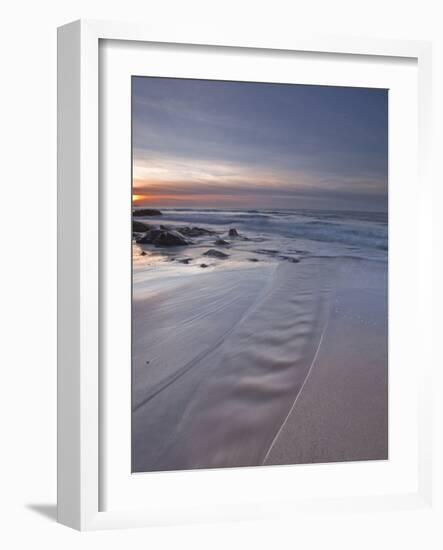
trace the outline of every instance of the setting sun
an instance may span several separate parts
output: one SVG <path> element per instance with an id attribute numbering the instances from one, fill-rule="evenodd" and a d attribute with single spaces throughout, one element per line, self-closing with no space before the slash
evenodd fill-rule
<path id="1" fill-rule="evenodd" d="M 133 194 L 132 197 L 132 202 L 134 203 L 140 201 L 144 198 L 145 198 L 144 195 L 137 194 Z"/>

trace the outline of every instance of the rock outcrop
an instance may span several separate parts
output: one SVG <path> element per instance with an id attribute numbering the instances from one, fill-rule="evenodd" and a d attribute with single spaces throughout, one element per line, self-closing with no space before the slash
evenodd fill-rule
<path id="1" fill-rule="evenodd" d="M 149 225 L 139 221 L 133 220 L 132 223 L 132 231 L 134 232 L 138 232 L 142 233 L 147 232 L 150 228 L 150 226 Z"/>
<path id="2" fill-rule="evenodd" d="M 136 242 L 142 244 L 152 244 L 159 247 L 162 246 L 182 246 L 190 244 L 180 233 L 174 230 L 151 229 L 137 239 L 136 238 Z"/>
<path id="3" fill-rule="evenodd" d="M 140 208 L 142 209 L 133 210 L 133 215 L 142 217 L 145 216 L 161 216 L 162 214 L 161 210 L 145 208 Z"/>
<path id="4" fill-rule="evenodd" d="M 187 237 L 196 237 L 215 234 L 215 231 L 214 231 L 199 227 L 176 227 L 175 229 L 183 235 Z"/>
<path id="5" fill-rule="evenodd" d="M 225 259 L 229 257 L 229 255 L 218 250 L 214 249 L 209 249 L 203 254 L 204 256 L 213 257 L 221 259 Z"/>

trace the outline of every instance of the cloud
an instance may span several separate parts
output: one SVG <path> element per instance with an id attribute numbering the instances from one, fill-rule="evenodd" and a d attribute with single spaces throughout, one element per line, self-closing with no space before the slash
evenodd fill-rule
<path id="1" fill-rule="evenodd" d="M 334 173 L 328 174 L 313 171 L 306 173 L 302 171 L 278 169 L 245 164 L 204 159 L 157 156 L 151 156 L 147 158 L 134 158 L 133 168 L 134 186 L 138 188 L 142 186 L 155 187 L 173 184 L 178 188 L 194 188 L 199 191 L 213 187 L 217 189 L 223 188 L 246 189 L 259 192 L 264 189 L 274 193 L 280 189 L 288 192 L 306 190 L 319 191 L 350 190 L 351 185 L 354 192 L 383 192 L 387 183 L 368 174 L 358 178 L 351 176 L 339 176 Z"/>
<path id="2" fill-rule="evenodd" d="M 315 86 L 281 85 L 137 77 L 133 81 L 133 162 L 134 193 L 145 195 L 145 201 L 185 201 L 229 203 L 250 201 L 262 205 L 267 202 L 284 207 L 296 207 L 300 204 L 333 205 L 337 208 L 372 208 L 385 210 L 387 206 L 387 93 L 381 90 Z"/>

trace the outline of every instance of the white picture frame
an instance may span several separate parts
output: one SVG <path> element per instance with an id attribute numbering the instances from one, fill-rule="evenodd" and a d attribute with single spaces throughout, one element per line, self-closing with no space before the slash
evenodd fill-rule
<path id="1" fill-rule="evenodd" d="M 58 233 L 58 274 L 59 278 L 58 335 L 58 521 L 81 530 L 281 516 L 304 512 L 325 512 L 332 507 L 335 513 L 358 509 L 363 511 L 430 508 L 432 504 L 432 350 L 429 332 L 423 329 L 414 344 L 422 359 L 415 389 L 418 407 L 413 412 L 417 429 L 413 479 L 397 490 L 389 488 L 383 493 L 334 493 L 333 485 L 328 495 L 314 489 L 303 495 L 303 500 L 293 501 L 283 492 L 270 492 L 259 498 L 253 495 L 245 504 L 228 495 L 221 501 L 206 499 L 203 492 L 187 507 L 185 499 L 174 507 L 144 506 L 130 502 L 132 493 L 127 492 L 125 499 L 113 503 L 111 509 L 103 508 L 102 485 L 110 471 L 103 456 L 109 449 L 102 423 L 106 414 L 102 382 L 104 368 L 100 351 L 101 305 L 106 296 L 100 284 L 103 264 L 99 219 L 104 207 L 100 176 L 100 159 L 101 151 L 99 117 L 101 110 L 99 90 L 101 64 L 100 45 L 109 40 L 121 44 L 175 44 L 177 49 L 191 44 L 203 49 L 210 59 L 212 48 L 222 48 L 232 56 L 270 51 L 283 57 L 292 52 L 366 59 L 412 60 L 416 64 L 418 87 L 418 147 L 417 151 L 418 181 L 414 174 L 410 175 L 415 186 L 413 199 L 418 200 L 417 220 L 412 229 L 418 247 L 410 254 L 418 266 L 415 293 L 418 315 L 431 319 L 432 298 L 427 284 L 430 277 L 432 184 L 429 171 L 431 108 L 430 94 L 431 48 L 430 43 L 350 38 L 302 36 L 267 39 L 240 38 L 233 41 L 201 36 L 187 36 L 185 31 L 168 36 L 149 27 L 123 23 L 94 21 L 78 21 L 60 28 L 58 35 Z M 200 475 L 200 484 L 239 482 L 247 476 L 251 483 L 251 472 L 238 469 L 231 471 L 157 474 L 155 486 L 170 492 L 175 484 L 185 491 L 190 476 Z M 284 467 L 267 474 L 266 488 L 276 478 L 283 485 L 290 472 Z M 321 479 L 340 477 L 343 465 L 319 472 Z M 144 478 L 142 492 L 149 485 L 151 478 Z"/>

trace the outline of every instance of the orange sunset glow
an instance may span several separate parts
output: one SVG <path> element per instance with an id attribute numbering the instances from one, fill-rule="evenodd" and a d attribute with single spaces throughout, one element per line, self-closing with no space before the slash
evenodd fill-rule
<path id="1" fill-rule="evenodd" d="M 187 202 L 190 200 L 189 195 L 185 194 L 165 194 L 157 193 L 153 195 L 145 194 L 134 194 L 132 200 L 133 204 L 137 206 L 173 206 L 178 203 Z M 220 194 L 201 194 L 192 198 L 193 202 L 197 204 L 201 203 L 205 203 L 208 201 L 223 201 L 227 203 L 233 203 L 238 202 L 240 203 L 247 202 L 248 197 L 238 197 L 234 195 Z"/>
<path id="2" fill-rule="evenodd" d="M 148 198 L 144 195 L 138 194 L 133 194 L 132 197 L 132 202 L 135 203 L 139 202 L 143 200 L 145 200 Z"/>

